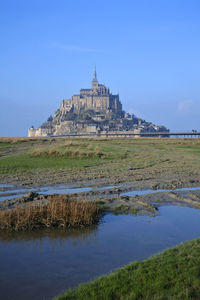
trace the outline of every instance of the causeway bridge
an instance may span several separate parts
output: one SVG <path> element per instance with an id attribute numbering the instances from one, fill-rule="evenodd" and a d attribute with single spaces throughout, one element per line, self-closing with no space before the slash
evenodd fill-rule
<path id="1" fill-rule="evenodd" d="M 132 131 L 122 131 L 114 132 L 109 131 L 109 132 L 94 133 L 74 134 L 68 134 L 56 136 L 50 136 L 53 137 L 104 137 L 108 138 L 109 137 L 116 138 L 120 137 L 127 138 L 133 137 L 131 138 L 173 138 L 200 138 L 200 131 L 184 132 L 144 132 L 136 133 Z"/>
<path id="2" fill-rule="evenodd" d="M 117 133 L 116 132 L 114 133 L 110 132 L 106 134 L 102 134 L 99 136 L 116 136 L 121 137 L 119 136 L 128 137 L 155 137 L 164 138 L 168 137 L 185 138 L 190 138 L 195 137 L 200 138 L 200 132 L 147 132 L 133 133 L 129 132 Z"/>

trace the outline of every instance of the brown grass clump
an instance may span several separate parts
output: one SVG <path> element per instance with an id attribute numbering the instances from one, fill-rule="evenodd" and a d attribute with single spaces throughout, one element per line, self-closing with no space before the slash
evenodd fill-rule
<path id="1" fill-rule="evenodd" d="M 74 199 L 70 199 L 63 195 L 55 195 L 47 200 L 47 204 L 42 206 L 31 206 L 19 207 L 11 209 L 7 209 L 0 212 L 0 230 L 16 231 L 27 230 L 33 230 L 43 228 L 56 228 L 60 227 L 65 228 L 73 228 L 78 227 L 89 226 L 93 224 L 97 221 L 98 215 L 98 209 L 96 203 L 91 201 L 83 201 Z"/>
<path id="2" fill-rule="evenodd" d="M 30 156 L 37 157 L 46 157 L 55 156 L 57 157 L 62 155 L 64 154 L 54 149 L 48 149 L 48 150 L 41 148 L 36 148 L 38 149 L 33 149 L 35 150 L 30 153 L 32 155 Z"/>
<path id="3" fill-rule="evenodd" d="M 70 150 L 66 150 L 63 152 L 53 149 L 45 150 L 47 149 L 43 149 L 37 148 L 39 149 L 36 149 L 30 153 L 32 157 L 44 157 L 48 158 L 51 157 L 70 158 L 80 158 L 78 159 L 87 158 L 98 158 L 105 157 L 105 154 L 102 152 L 97 148 L 95 148 L 95 151 L 81 151 L 80 149 Z"/>
<path id="4" fill-rule="evenodd" d="M 72 142 L 74 141 L 69 141 L 65 143 L 64 146 L 67 147 L 79 146 L 80 144 Z"/>
<path id="5" fill-rule="evenodd" d="M 94 148 L 92 144 L 89 144 L 87 147 L 88 150 L 93 150 L 93 148 Z"/>

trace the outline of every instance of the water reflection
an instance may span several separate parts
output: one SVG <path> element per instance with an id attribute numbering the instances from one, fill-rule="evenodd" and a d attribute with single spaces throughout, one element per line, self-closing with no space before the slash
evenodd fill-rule
<path id="1" fill-rule="evenodd" d="M 94 225 L 87 228 L 66 230 L 62 229 L 48 230 L 43 230 L 28 232 L 10 232 L 8 233 L 0 231 L 0 242 L 9 244 L 13 243 L 19 247 L 25 247 L 29 248 L 29 247 L 42 250 L 45 248 L 47 243 L 55 252 L 57 248 L 58 249 L 65 248 L 69 242 L 74 246 L 78 246 L 80 243 L 86 246 L 90 243 L 96 241 L 97 236 L 98 226 Z"/>
<path id="2" fill-rule="evenodd" d="M 105 274 L 132 261 L 146 259 L 151 255 L 189 239 L 193 239 L 200 236 L 200 210 L 193 209 L 186 207 L 169 206 L 160 208 L 160 216 L 153 218 L 146 216 L 139 216 L 106 214 L 98 226 L 80 230 L 72 230 L 69 232 L 63 230 L 47 231 L 48 230 L 29 233 L 0 234 L 0 283 L 1 299 L 28 300 L 37 300 L 50 299 L 60 293 L 69 288 L 73 288 L 78 284 L 95 278 L 100 275 Z"/>
<path id="3" fill-rule="evenodd" d="M 162 193 L 167 192 L 178 192 L 191 190 L 192 191 L 200 190 L 200 187 L 192 187 L 188 188 L 184 188 L 170 189 L 161 189 L 153 190 L 149 189 L 143 190 L 132 190 L 125 192 L 119 194 L 122 196 L 136 196 L 136 195 L 140 196 L 148 194 Z"/>

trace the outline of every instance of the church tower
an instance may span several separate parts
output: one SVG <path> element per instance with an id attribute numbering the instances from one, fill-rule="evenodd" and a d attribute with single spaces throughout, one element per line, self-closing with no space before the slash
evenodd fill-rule
<path id="1" fill-rule="evenodd" d="M 94 77 L 92 81 L 92 90 L 97 90 L 98 88 L 98 84 L 96 70 L 96 64 L 95 66 L 94 73 Z"/>

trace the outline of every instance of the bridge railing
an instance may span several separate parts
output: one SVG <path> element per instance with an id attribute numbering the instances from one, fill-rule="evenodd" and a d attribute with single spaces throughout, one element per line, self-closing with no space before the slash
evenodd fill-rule
<path id="1" fill-rule="evenodd" d="M 138 133 L 130 132 L 122 132 L 118 131 L 120 132 L 111 132 L 97 133 L 74 134 L 70 134 L 55 136 L 52 135 L 51 137 L 161 137 L 159 138 L 166 137 L 164 138 L 171 137 L 180 137 L 184 138 L 184 137 L 188 138 L 195 137 L 200 138 L 200 132 L 142 132 Z"/>

